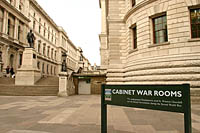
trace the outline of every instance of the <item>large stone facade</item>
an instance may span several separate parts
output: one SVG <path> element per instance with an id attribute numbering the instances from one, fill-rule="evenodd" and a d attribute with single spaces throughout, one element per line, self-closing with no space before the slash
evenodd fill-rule
<path id="1" fill-rule="evenodd" d="M 23 61 L 23 52 L 26 47 L 29 47 L 26 37 L 28 32 L 32 29 L 35 36 L 34 47 L 36 53 L 37 59 L 37 67 L 42 77 L 43 76 L 58 76 L 62 69 L 62 63 L 66 62 L 67 66 L 67 70 L 69 74 L 81 68 L 83 69 L 84 65 L 80 66 L 81 62 L 83 64 L 83 60 L 80 62 L 80 58 L 85 58 L 79 48 L 76 47 L 68 37 L 67 34 L 62 27 L 57 26 L 55 23 L 41 7 L 35 0 L 1 0 L 0 3 L 0 76 L 5 75 L 5 71 L 7 66 L 15 68 L 14 69 L 15 74 L 20 69 Z M 85 64 L 91 65 L 87 59 Z M 63 55 L 67 55 L 67 58 L 63 57 Z"/>
<path id="2" fill-rule="evenodd" d="M 190 83 L 192 90 L 200 90 L 200 32 L 198 28 L 192 29 L 193 17 L 196 15 L 197 20 L 195 20 L 196 26 L 200 26 L 200 0 L 100 0 L 100 6 L 102 9 L 102 32 L 100 36 L 101 48 L 102 66 L 106 67 L 107 71 L 107 78 L 106 80 L 108 84 L 167 84 L 186 83 Z M 160 17 L 163 28 L 160 28 L 161 33 L 157 33 L 157 21 Z"/>

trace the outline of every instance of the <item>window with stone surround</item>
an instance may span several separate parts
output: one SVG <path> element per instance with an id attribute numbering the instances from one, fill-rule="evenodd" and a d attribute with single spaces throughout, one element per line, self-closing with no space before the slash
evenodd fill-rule
<path id="1" fill-rule="evenodd" d="M 50 27 L 48 25 L 48 41 L 50 37 Z"/>
<path id="2" fill-rule="evenodd" d="M 44 23 L 44 30 L 43 35 L 45 38 L 46 32 L 46 23 Z"/>
<path id="3" fill-rule="evenodd" d="M 7 30 L 7 34 L 10 35 L 10 30 L 11 24 L 10 19 L 8 19 Z"/>
<path id="4" fill-rule="evenodd" d="M 45 64 L 43 62 L 42 67 L 42 73 L 45 73 L 44 66 L 45 68 Z"/>
<path id="5" fill-rule="evenodd" d="M 41 31 L 41 18 L 39 18 L 39 34 Z"/>
<path id="6" fill-rule="evenodd" d="M 133 28 L 132 26 L 132 31 L 133 45 L 133 49 L 137 49 L 137 30 L 135 25 Z"/>
<path id="7" fill-rule="evenodd" d="M 35 30 L 35 19 L 33 22 L 33 30 Z"/>
<path id="8" fill-rule="evenodd" d="M 194 38 L 200 38 L 200 8 L 196 8 L 198 9 L 190 9 L 190 13 L 191 25 L 191 37 Z"/>
<path id="9" fill-rule="evenodd" d="M 57 57 L 56 58 L 57 54 L 57 51 L 55 51 L 54 55 L 55 53 L 54 57 L 55 61 Z"/>
<path id="10" fill-rule="evenodd" d="M 47 74 L 49 74 L 49 65 L 47 63 Z"/>
<path id="11" fill-rule="evenodd" d="M 20 34 L 21 28 L 19 24 L 18 29 L 18 40 L 20 40 Z"/>
<path id="12" fill-rule="evenodd" d="M 135 2 L 136 4 L 135 0 L 131 0 L 132 7 L 135 6 Z"/>
<path id="13" fill-rule="evenodd" d="M 41 40 L 38 40 L 38 53 L 40 53 L 41 45 Z"/>
<path id="14" fill-rule="evenodd" d="M 51 52 L 51 59 L 53 59 L 53 53 L 54 49 L 52 47 Z"/>
<path id="15" fill-rule="evenodd" d="M 38 61 L 37 64 L 37 68 L 40 69 L 40 61 Z"/>
<path id="16" fill-rule="evenodd" d="M 49 57 L 50 47 L 51 46 L 48 46 L 47 53 L 47 57 Z"/>
<path id="17" fill-rule="evenodd" d="M 53 44 L 53 37 L 54 33 L 52 29 L 52 36 L 51 41 Z"/>
<path id="18" fill-rule="evenodd" d="M 45 57 L 46 49 L 46 44 L 44 42 L 43 47 L 43 54 Z"/>
<path id="19" fill-rule="evenodd" d="M 156 17 L 152 19 L 153 21 L 153 38 L 154 40 L 153 39 L 154 44 L 158 44 L 163 43 L 168 41 L 168 37 L 167 24 L 167 19 L 166 14 L 158 17 Z"/>

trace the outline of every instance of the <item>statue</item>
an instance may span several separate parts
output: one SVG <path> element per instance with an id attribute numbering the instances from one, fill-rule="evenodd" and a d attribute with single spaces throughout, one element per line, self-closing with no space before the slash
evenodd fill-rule
<path id="1" fill-rule="evenodd" d="M 34 48 L 34 43 L 35 37 L 33 33 L 32 34 L 32 30 L 30 30 L 30 31 L 27 35 L 27 39 L 29 44 L 31 48 Z"/>
<path id="2" fill-rule="evenodd" d="M 67 71 L 66 62 L 67 61 L 63 60 L 62 65 L 62 70 L 60 71 L 65 72 Z"/>

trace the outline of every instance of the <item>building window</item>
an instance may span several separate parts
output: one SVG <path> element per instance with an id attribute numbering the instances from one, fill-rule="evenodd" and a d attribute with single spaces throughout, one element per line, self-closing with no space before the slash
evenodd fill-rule
<path id="1" fill-rule="evenodd" d="M 132 2 L 132 7 L 135 6 L 135 0 L 130 0 L 132 1 L 131 4 Z"/>
<path id="2" fill-rule="evenodd" d="M 23 40 L 23 25 L 24 25 L 20 20 L 18 28 L 18 40 L 22 42 Z"/>
<path id="3" fill-rule="evenodd" d="M 200 8 L 196 9 L 192 9 L 190 10 L 191 22 L 191 37 L 194 38 L 200 38 Z"/>
<path id="4" fill-rule="evenodd" d="M 137 30 L 135 25 L 132 29 L 132 33 L 133 41 L 133 49 L 137 49 Z"/>
<path id="5" fill-rule="evenodd" d="M 49 65 L 47 63 L 47 74 L 49 74 Z"/>
<path id="6" fill-rule="evenodd" d="M 53 66 L 51 66 L 51 76 L 53 73 Z"/>
<path id="7" fill-rule="evenodd" d="M 37 68 L 40 69 L 40 62 L 38 60 L 37 64 Z"/>
<path id="8" fill-rule="evenodd" d="M 18 29 L 18 40 L 20 40 L 20 34 L 21 28 L 19 24 Z"/>
<path id="9" fill-rule="evenodd" d="M 44 66 L 44 62 L 42 65 L 42 73 L 45 73 L 44 68 L 45 64 Z"/>
<path id="10" fill-rule="evenodd" d="M 44 22 L 44 31 L 43 35 L 45 38 L 46 32 L 46 24 Z"/>
<path id="11" fill-rule="evenodd" d="M 23 54 L 19 54 L 19 66 L 20 68 L 22 64 L 22 60 Z"/>
<path id="12" fill-rule="evenodd" d="M 48 41 L 50 37 L 50 27 L 48 27 Z"/>
<path id="13" fill-rule="evenodd" d="M 169 41 L 168 40 L 167 25 L 167 20 L 166 15 L 164 15 L 154 18 L 153 19 L 153 29 L 154 43 L 157 44 L 165 42 Z"/>
<path id="14" fill-rule="evenodd" d="M 33 21 L 33 29 L 35 29 L 35 21 Z"/>
<path id="15" fill-rule="evenodd" d="M 24 1 L 22 0 L 20 0 L 19 6 L 19 10 L 22 11 L 24 4 L 23 6 Z"/>
<path id="16" fill-rule="evenodd" d="M 55 54 L 54 58 L 56 61 L 57 56 L 56 58 L 57 52 L 55 50 Z"/>
<path id="17" fill-rule="evenodd" d="M 38 42 L 38 53 L 40 53 L 41 43 L 40 39 Z"/>
<path id="18" fill-rule="evenodd" d="M 10 35 L 10 31 L 11 23 L 10 19 L 8 19 L 8 25 L 7 30 L 7 34 Z"/>
<path id="19" fill-rule="evenodd" d="M 43 47 L 43 54 L 45 57 L 46 45 L 47 44 L 44 44 Z"/>
<path id="20" fill-rule="evenodd" d="M 52 35 L 51 42 L 53 42 L 53 34 L 54 34 L 52 29 Z"/>
<path id="21" fill-rule="evenodd" d="M 47 57 L 49 57 L 49 55 L 50 47 L 48 45 L 47 53 Z"/>
<path id="22" fill-rule="evenodd" d="M 56 75 L 56 67 L 54 67 L 54 75 Z"/>
<path id="23" fill-rule="evenodd" d="M 57 43 L 56 34 L 55 32 L 55 45 Z"/>
<path id="24" fill-rule="evenodd" d="M 53 51 L 54 51 L 52 47 L 51 54 L 51 59 L 53 59 Z"/>
<path id="25" fill-rule="evenodd" d="M 39 34 L 41 31 L 41 26 L 39 24 Z"/>
<path id="26" fill-rule="evenodd" d="M 41 22 L 41 18 L 39 18 L 39 34 L 41 31 L 41 24 L 40 26 Z"/>

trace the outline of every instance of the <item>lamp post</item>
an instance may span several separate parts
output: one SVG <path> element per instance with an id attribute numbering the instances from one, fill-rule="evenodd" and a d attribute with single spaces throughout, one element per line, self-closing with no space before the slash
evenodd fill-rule
<path id="1" fill-rule="evenodd" d="M 62 55 L 63 62 L 62 60 L 62 70 L 60 71 L 64 72 L 67 72 L 67 64 L 66 63 L 67 55 L 68 54 L 64 53 Z"/>

